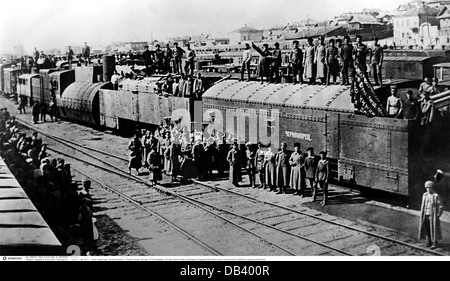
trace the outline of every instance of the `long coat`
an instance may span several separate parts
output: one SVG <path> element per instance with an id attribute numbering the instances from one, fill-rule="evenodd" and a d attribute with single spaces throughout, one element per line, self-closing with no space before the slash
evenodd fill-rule
<path id="1" fill-rule="evenodd" d="M 280 187 L 285 187 L 289 186 L 290 180 L 290 172 L 289 157 L 288 153 L 287 153 L 283 151 L 279 151 L 276 155 L 275 158 L 277 173 L 277 186 Z"/>
<path id="2" fill-rule="evenodd" d="M 150 173 L 150 180 L 152 181 L 161 180 L 162 178 L 160 166 L 160 159 L 159 154 L 155 151 L 152 150 L 148 155 L 147 157 L 147 161 Z"/>
<path id="3" fill-rule="evenodd" d="M 135 139 L 131 140 L 128 146 L 129 151 L 130 149 L 129 168 L 133 168 L 138 169 L 141 167 L 142 163 L 142 145 L 140 140 L 138 139 Z"/>
<path id="4" fill-rule="evenodd" d="M 325 78 L 326 76 L 326 51 L 326 46 L 324 45 L 318 45 L 315 50 L 315 55 L 314 60 L 316 64 L 317 69 L 316 76 L 318 78 Z"/>
<path id="5" fill-rule="evenodd" d="M 252 46 L 260 55 L 259 63 L 258 68 L 259 77 L 268 77 L 270 74 L 270 68 L 271 60 L 270 58 L 272 54 L 269 50 L 264 50 L 266 51 L 261 50 L 260 48 L 253 44 Z"/>
<path id="6" fill-rule="evenodd" d="M 256 153 L 255 164 L 257 170 L 261 172 L 264 172 L 265 166 L 264 167 L 265 152 L 263 150 L 259 149 L 258 149 Z"/>
<path id="7" fill-rule="evenodd" d="M 299 189 L 305 187 L 306 187 L 305 175 L 304 166 L 305 160 L 303 154 L 294 152 L 291 156 L 289 160 L 289 163 L 291 166 L 290 187 L 294 189 Z"/>
<path id="8" fill-rule="evenodd" d="M 308 46 L 305 51 L 304 56 L 304 75 L 307 79 L 314 78 L 315 76 L 315 68 L 314 63 L 315 47 L 313 46 Z"/>
<path id="9" fill-rule="evenodd" d="M 276 184 L 276 173 L 275 160 L 275 156 L 271 151 L 267 151 L 265 154 L 264 162 L 265 172 L 265 179 L 266 185 L 271 186 L 275 186 Z"/>
<path id="10" fill-rule="evenodd" d="M 240 180 L 241 182 L 241 158 L 240 151 L 238 150 L 233 149 L 228 152 L 227 159 L 230 165 L 229 177 L 229 181 L 234 184 L 237 184 Z"/>
<path id="11" fill-rule="evenodd" d="M 439 217 L 443 211 L 443 205 L 441 199 L 439 195 L 435 193 L 433 196 L 433 201 L 430 218 L 431 227 L 430 225 L 431 239 L 434 243 L 435 242 L 442 239 L 442 234 L 441 230 Z M 425 223 L 424 225 L 425 219 L 425 215 L 426 201 L 427 193 L 424 193 L 422 201 L 421 212 L 421 216 L 419 228 L 419 232 L 418 239 L 426 239 Z"/>

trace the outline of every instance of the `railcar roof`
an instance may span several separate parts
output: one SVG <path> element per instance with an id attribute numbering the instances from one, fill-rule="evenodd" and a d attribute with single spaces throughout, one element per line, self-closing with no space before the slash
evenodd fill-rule
<path id="1" fill-rule="evenodd" d="M 262 85 L 258 82 L 240 82 L 233 80 L 228 80 L 215 85 L 207 90 L 203 96 L 204 101 L 212 100 L 237 101 L 259 104 L 272 104 L 282 106 L 308 108 L 316 108 L 334 111 L 349 112 L 354 112 L 354 107 L 351 101 L 350 90 L 350 86 L 330 85 L 332 86 L 309 85 L 279 84 L 264 84 Z"/>

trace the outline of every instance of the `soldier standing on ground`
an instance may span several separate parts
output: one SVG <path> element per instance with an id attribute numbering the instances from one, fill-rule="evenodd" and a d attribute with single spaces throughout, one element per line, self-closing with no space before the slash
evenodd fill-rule
<path id="1" fill-rule="evenodd" d="M 314 148 L 310 146 L 307 150 L 308 155 L 305 160 L 305 164 L 304 168 L 306 173 L 305 176 L 310 187 L 312 191 L 314 191 L 316 172 L 317 166 L 317 162 L 318 162 L 316 157 L 314 154 Z"/>
<path id="2" fill-rule="evenodd" d="M 256 169 L 255 164 L 256 152 L 253 148 L 251 143 L 249 142 L 247 143 L 246 144 L 246 149 L 247 169 L 249 177 L 250 186 L 254 188 L 256 188 L 256 183 L 255 179 Z"/>
<path id="3" fill-rule="evenodd" d="M 137 133 L 135 133 L 132 140 L 130 142 L 128 146 L 128 148 L 130 151 L 129 166 L 128 164 L 129 171 L 130 176 L 131 174 L 131 170 L 132 168 L 136 169 L 137 175 L 139 175 L 139 169 L 141 168 L 142 162 L 142 145 Z"/>
<path id="4" fill-rule="evenodd" d="M 314 187 L 313 196 L 312 201 L 314 202 L 316 200 L 317 192 L 317 185 L 319 186 L 323 193 L 323 200 L 321 204 L 323 206 L 327 205 L 328 199 L 328 182 L 330 173 L 329 170 L 329 162 L 326 157 L 327 153 L 323 151 L 319 153 L 319 154 L 321 158 L 318 163 L 316 172 L 315 176 L 317 184 Z"/>
<path id="5" fill-rule="evenodd" d="M 419 229 L 419 240 L 423 239 L 427 239 L 427 243 L 426 246 L 435 249 L 438 245 L 438 241 L 442 239 L 442 236 L 440 224 L 440 218 L 443 212 L 443 205 L 440 197 L 434 190 L 434 184 L 432 181 L 428 181 L 424 184 L 427 191 L 422 197 L 421 214 Z"/>
<path id="6" fill-rule="evenodd" d="M 258 149 L 256 152 L 255 162 L 255 166 L 258 172 L 259 176 L 260 184 L 258 187 L 259 188 L 265 188 L 265 174 L 264 176 L 265 170 L 264 163 L 265 153 L 262 149 L 262 147 L 261 143 L 258 143 Z"/>
<path id="7" fill-rule="evenodd" d="M 289 162 L 291 168 L 290 187 L 296 190 L 295 195 L 300 195 L 303 199 L 306 182 L 304 167 L 305 161 L 304 157 L 300 150 L 300 143 L 294 143 L 294 151 L 291 155 Z"/>
<path id="8" fill-rule="evenodd" d="M 239 186 L 239 182 L 241 178 L 241 157 L 237 142 L 235 142 L 232 147 L 232 149 L 228 152 L 227 159 L 228 162 L 230 166 L 229 175 L 229 180 L 233 185 L 237 187 Z"/>
<path id="9" fill-rule="evenodd" d="M 290 176 L 289 154 L 287 152 L 287 145 L 285 142 L 281 143 L 281 150 L 276 154 L 275 158 L 276 166 L 277 186 L 279 189 L 277 194 L 281 194 L 286 192 L 286 188 L 290 187 L 289 186 Z"/>
<path id="10" fill-rule="evenodd" d="M 35 102 L 33 106 L 32 105 L 32 110 L 33 120 L 34 124 L 37 124 L 39 120 L 40 110 L 40 104 L 39 102 Z"/>

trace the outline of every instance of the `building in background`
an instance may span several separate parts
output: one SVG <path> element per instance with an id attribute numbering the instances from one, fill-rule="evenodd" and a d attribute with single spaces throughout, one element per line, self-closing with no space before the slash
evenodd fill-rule
<path id="1" fill-rule="evenodd" d="M 437 17 L 439 10 L 435 8 L 428 6 L 425 4 L 416 3 L 417 5 L 410 3 L 408 5 L 404 5 L 401 10 L 397 10 L 393 18 L 394 28 L 394 39 L 397 45 L 402 46 L 421 46 L 424 48 L 428 48 L 439 43 L 439 27 L 440 23 Z M 404 10 L 406 6 L 408 9 Z"/>
<path id="2" fill-rule="evenodd" d="M 240 44 L 244 42 L 261 42 L 263 39 L 263 33 L 264 31 L 259 29 L 253 28 L 246 25 L 245 26 L 241 28 L 234 31 L 230 32 L 229 36 L 230 38 L 230 44 Z"/>

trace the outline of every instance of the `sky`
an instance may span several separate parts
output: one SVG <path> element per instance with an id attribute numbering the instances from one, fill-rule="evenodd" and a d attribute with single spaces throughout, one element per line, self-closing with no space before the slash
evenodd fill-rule
<path id="1" fill-rule="evenodd" d="M 378 8 L 391 11 L 409 0 L 260 0 L 0 0 L 1 13 L 0 20 L 0 53 L 13 51 L 14 46 L 23 45 L 26 52 L 31 53 L 35 46 L 39 50 L 47 50 L 51 48 L 61 48 L 69 45 L 80 46 L 86 42 L 92 46 L 106 44 L 116 41 L 150 41 L 152 38 L 163 41 L 171 37 L 188 35 L 211 34 L 228 36 L 228 33 L 245 25 L 257 28 L 268 28 L 308 18 L 315 19 L 330 19 L 344 12 L 359 11 L 365 8 Z"/>

